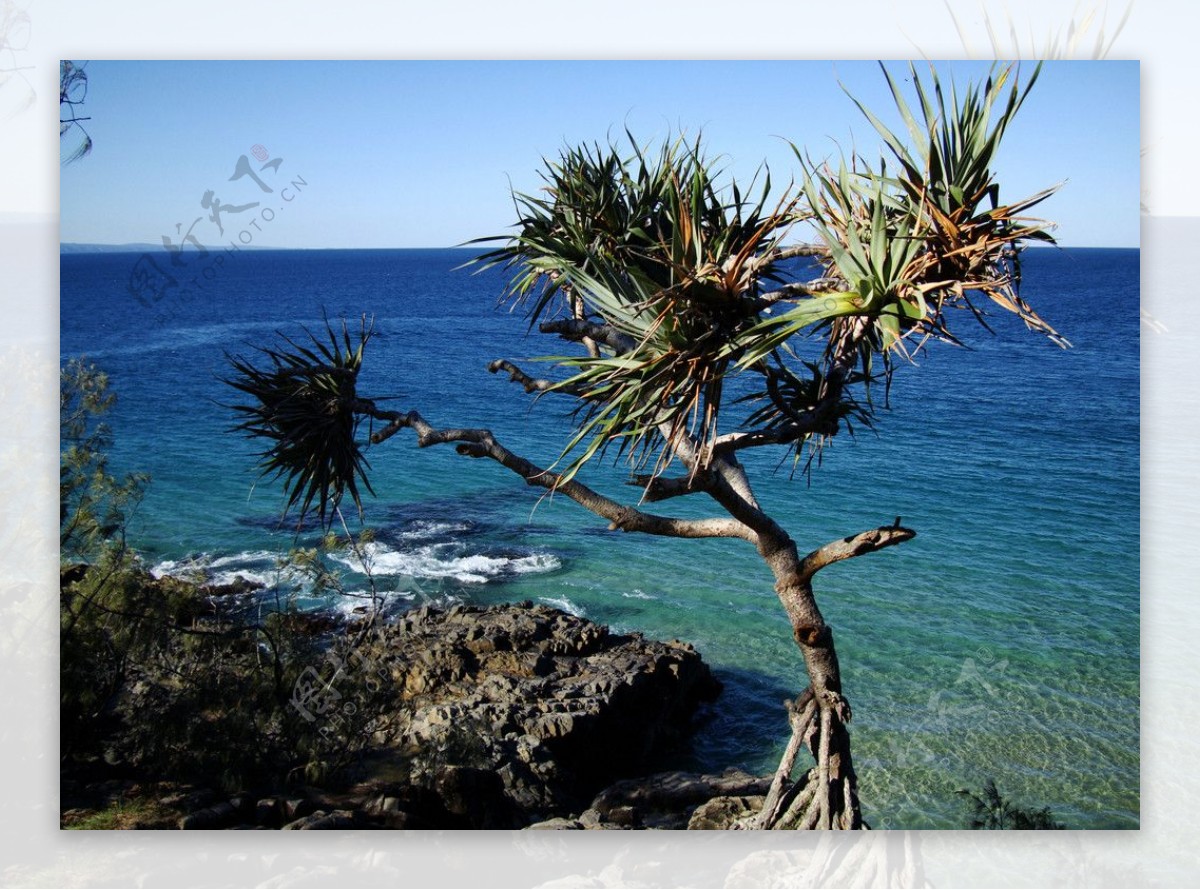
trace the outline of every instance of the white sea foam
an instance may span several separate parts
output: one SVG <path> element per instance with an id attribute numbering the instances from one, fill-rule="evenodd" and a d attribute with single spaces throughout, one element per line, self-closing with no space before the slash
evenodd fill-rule
<path id="1" fill-rule="evenodd" d="M 164 560 L 150 567 L 149 571 L 156 578 L 168 577 L 210 585 L 225 585 L 233 583 L 239 578 L 270 588 L 282 581 L 292 584 L 298 580 L 298 573 L 292 568 L 280 568 L 277 564 L 281 554 L 262 550 L 255 550 L 220 556 L 206 553 L 180 560 Z"/>
<path id="2" fill-rule="evenodd" d="M 370 610 L 372 603 L 370 592 L 366 590 L 353 590 L 346 593 L 348 595 L 333 597 L 324 608 L 348 618 L 360 617 L 365 612 L 356 610 Z M 386 615 L 399 611 L 404 611 L 412 607 L 418 596 L 415 592 L 403 591 L 385 591 L 376 597 L 382 615 Z"/>
<path id="3" fill-rule="evenodd" d="M 560 560 L 552 554 L 540 553 L 516 556 L 461 553 L 461 546 L 453 544 L 430 544 L 404 550 L 396 550 L 381 542 L 371 542 L 362 547 L 368 568 L 372 574 L 382 576 L 402 576 L 433 579 L 453 579 L 463 583 L 484 583 L 503 576 L 554 571 L 561 566 Z M 363 563 L 355 553 L 348 551 L 330 558 L 358 572 L 364 572 Z"/>
<path id="4" fill-rule="evenodd" d="M 465 521 L 452 522 L 432 520 L 414 520 L 405 524 L 404 528 L 397 533 L 396 537 L 401 540 L 410 541 L 419 541 L 447 537 L 458 534 L 469 532 L 473 529 L 473 524 Z"/>
<path id="5" fill-rule="evenodd" d="M 268 573 L 256 572 L 244 570 L 232 570 L 214 573 L 208 576 L 206 583 L 213 586 L 222 586 L 236 583 L 239 578 L 254 584 L 260 585 L 264 588 L 269 588 L 278 583 L 279 576 L 276 572 Z"/>
<path id="6" fill-rule="evenodd" d="M 639 589 L 636 588 L 628 592 L 622 592 L 622 596 L 626 598 L 645 600 L 657 600 L 658 597 L 648 594 Z"/>
<path id="7" fill-rule="evenodd" d="M 274 565 L 280 557 L 280 553 L 262 550 L 246 551 L 230 555 L 211 558 L 209 564 L 210 568 L 219 568 L 232 565 L 241 565 L 256 563 Z"/>
<path id="8" fill-rule="evenodd" d="M 552 606 L 570 614 L 580 617 L 585 617 L 585 610 L 581 607 L 566 597 L 539 597 L 539 602 Z"/>

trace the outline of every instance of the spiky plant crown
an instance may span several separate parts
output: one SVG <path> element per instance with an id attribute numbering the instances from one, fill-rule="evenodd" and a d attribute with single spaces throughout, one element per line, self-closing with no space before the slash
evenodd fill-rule
<path id="1" fill-rule="evenodd" d="M 365 347 L 373 331 L 364 316 L 356 340 L 352 338 L 346 321 L 342 322 L 340 336 L 327 321 L 324 339 L 304 329 L 310 345 L 302 345 L 280 333 L 286 347 L 254 347 L 259 357 L 266 360 L 262 367 L 247 359 L 229 356 L 235 374 L 224 382 L 251 398 L 247 403 L 228 406 L 245 419 L 233 428 L 252 438 L 266 440 L 269 446 L 259 453 L 259 468 L 263 477 L 282 480 L 286 498 L 284 515 L 298 506 L 300 522 L 315 504 L 321 525 L 327 527 L 346 492 L 361 512 L 360 483 L 373 494 L 367 475 L 369 466 L 356 435 L 359 423 L 356 386 Z"/>

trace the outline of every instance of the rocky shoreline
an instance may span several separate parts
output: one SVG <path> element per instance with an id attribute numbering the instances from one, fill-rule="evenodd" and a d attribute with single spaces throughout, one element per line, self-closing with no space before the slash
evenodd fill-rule
<path id="1" fill-rule="evenodd" d="M 292 690 L 292 706 L 330 745 L 351 734 L 367 740 L 352 777 L 337 787 L 294 786 L 220 793 L 211 788 L 127 779 L 88 784 L 63 780 L 63 827 L 80 827 L 115 800 L 139 802 L 122 827 L 204 829 L 218 828 L 307 830 L 352 828 L 515 829 L 722 828 L 759 805 L 769 780 L 732 770 L 718 776 L 691 775 L 667 769 L 720 687 L 692 645 L 613 633 L 606 627 L 550 607 L 524 603 L 487 607 L 458 605 L 446 610 L 423 607 L 375 628 L 353 623 L 336 634 L 322 661 L 307 668 Z"/>

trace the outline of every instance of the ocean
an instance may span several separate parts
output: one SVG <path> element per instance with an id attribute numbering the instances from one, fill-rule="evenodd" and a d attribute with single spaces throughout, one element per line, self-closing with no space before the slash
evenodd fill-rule
<path id="1" fill-rule="evenodd" d="M 836 439 L 807 478 L 781 453 L 757 453 L 747 463 L 761 501 L 805 549 L 901 518 L 919 534 L 908 544 L 828 568 L 817 577 L 817 598 L 837 638 L 865 818 L 876 828 L 963 828 L 971 813 L 959 789 L 979 789 L 990 778 L 1013 803 L 1050 811 L 1071 829 L 1139 827 L 1139 250 L 1042 248 L 1026 253 L 1024 295 L 1073 345 L 1063 351 L 998 311 L 989 316 L 994 335 L 960 318 L 968 349 L 938 344 L 899 370 L 875 430 Z M 163 253 L 153 261 L 180 284 L 162 294 L 129 289 L 141 256 L 132 252 L 61 255 L 61 356 L 85 356 L 108 373 L 119 402 L 107 419 L 113 433 L 112 470 L 148 472 L 153 480 L 131 525 L 130 540 L 155 573 L 201 572 L 218 583 L 242 574 L 313 609 L 348 609 L 362 602 L 316 596 L 276 565 L 279 556 L 316 538 L 280 521 L 281 489 L 256 477 L 256 444 L 234 433 L 226 353 L 249 355 L 282 333 L 322 330 L 324 318 L 375 318 L 358 390 L 392 408 L 418 410 L 435 425 L 489 427 L 508 447 L 546 466 L 557 458 L 572 423 L 566 400 L 534 399 L 485 366 L 496 357 L 519 362 L 566 351 L 555 338 L 529 334 L 524 315 L 497 304 L 503 278 L 457 268 L 472 256 L 464 250 L 261 251 L 233 253 L 207 277 L 174 269 Z M 392 611 L 430 603 L 534 600 L 575 612 L 615 629 L 694 643 L 726 687 L 683 756 L 688 769 L 718 771 L 730 765 L 766 772 L 777 763 L 789 730 L 780 704 L 805 686 L 804 668 L 766 568 L 750 546 L 737 540 L 685 541 L 618 533 L 565 498 L 547 498 L 492 462 L 465 459 L 446 448 L 418 449 L 406 431 L 368 451 L 376 497 L 364 501 L 371 570 Z M 623 466 L 609 464 L 590 470 L 585 481 L 609 495 L 637 498 Z M 332 555 L 351 592 L 367 587 L 361 564 L 349 552 Z M 704 504 L 669 502 L 658 511 L 703 516 Z"/>

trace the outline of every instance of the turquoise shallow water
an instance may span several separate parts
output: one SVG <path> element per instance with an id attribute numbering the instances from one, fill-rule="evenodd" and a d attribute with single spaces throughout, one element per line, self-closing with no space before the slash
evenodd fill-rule
<path id="1" fill-rule="evenodd" d="M 867 817 L 876 827 L 957 828 L 968 816 L 955 790 L 994 779 L 1006 797 L 1051 810 L 1072 828 L 1138 827 L 1139 506 L 1138 459 L 1138 250 L 1042 250 L 1028 253 L 1025 294 L 1075 345 L 1063 352 L 999 316 L 994 337 L 980 330 L 967 349 L 937 348 L 899 373 L 877 433 L 836 442 L 810 480 L 792 479 L 777 455 L 759 454 L 750 465 L 762 502 L 790 529 L 803 548 L 902 517 L 920 535 L 910 544 L 831 568 L 819 577 L 818 596 L 835 631 L 855 719 L 851 727 Z M 111 419 L 116 467 L 149 471 L 154 479 L 133 527 L 134 543 L 160 572 L 198 564 L 216 578 L 240 573 L 275 582 L 274 557 L 294 544 L 291 529 L 278 529 L 279 490 L 255 481 L 253 444 L 229 434 L 224 354 L 329 317 L 375 313 L 379 334 L 370 346 L 360 388 L 419 409 L 434 423 L 489 426 L 510 446 L 548 464 L 557 455 L 569 417 L 548 399 L 533 407 L 520 390 L 483 370 L 493 357 L 525 358 L 558 350 L 548 338 L 526 338 L 523 319 L 495 308 L 499 279 L 452 271 L 466 256 L 460 251 L 267 251 L 237 255 L 201 290 L 163 300 L 172 318 L 160 322 L 126 291 L 136 254 L 63 255 L 60 347 L 64 357 L 86 354 L 109 372 L 120 402 Z M 397 609 L 422 600 L 488 602 L 526 598 L 553 603 L 611 626 L 694 643 L 727 685 L 688 754 L 696 768 L 770 768 L 786 740 L 780 702 L 803 687 L 803 668 L 764 566 L 743 542 L 652 539 L 614 533 L 565 499 L 544 499 L 496 466 L 437 449 L 418 451 L 401 436 L 370 452 L 377 498 L 368 501 L 366 523 L 378 533 L 373 570 Z M 591 481 L 608 493 L 628 495 L 621 468 L 606 468 Z M 352 586 L 363 581 L 347 554 L 342 565 Z"/>

